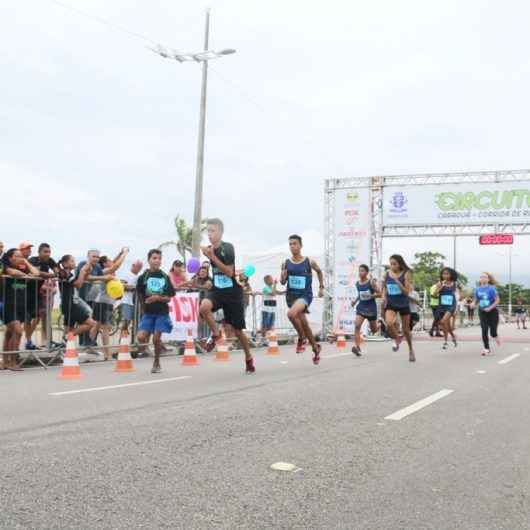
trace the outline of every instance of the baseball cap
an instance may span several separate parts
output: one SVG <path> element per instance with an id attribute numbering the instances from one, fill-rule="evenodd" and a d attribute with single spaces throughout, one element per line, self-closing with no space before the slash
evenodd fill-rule
<path id="1" fill-rule="evenodd" d="M 19 244 L 18 249 L 21 250 L 31 247 L 35 246 L 30 242 L 26 240 L 24 240 Z"/>

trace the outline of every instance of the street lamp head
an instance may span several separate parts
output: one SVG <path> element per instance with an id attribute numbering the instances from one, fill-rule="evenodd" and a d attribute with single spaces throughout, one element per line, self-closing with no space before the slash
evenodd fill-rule
<path id="1" fill-rule="evenodd" d="M 234 49 L 224 49 L 218 52 L 216 52 L 220 55 L 228 55 L 236 53 L 236 50 Z"/>

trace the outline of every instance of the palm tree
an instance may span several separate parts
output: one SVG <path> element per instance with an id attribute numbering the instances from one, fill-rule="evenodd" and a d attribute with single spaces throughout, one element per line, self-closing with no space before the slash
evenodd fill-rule
<path id="1" fill-rule="evenodd" d="M 175 247 L 178 253 L 182 256 L 185 265 L 187 260 L 186 254 L 187 252 L 191 253 L 192 249 L 192 227 L 189 227 L 184 219 L 177 215 L 174 220 L 174 224 L 176 231 L 176 240 L 167 241 L 160 244 L 158 247 L 161 250 L 166 247 Z M 207 220 L 203 219 L 201 223 L 201 234 L 206 231 L 207 225 Z"/>

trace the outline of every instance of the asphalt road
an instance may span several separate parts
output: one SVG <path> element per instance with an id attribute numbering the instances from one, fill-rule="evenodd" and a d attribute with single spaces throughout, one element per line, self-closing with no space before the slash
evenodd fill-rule
<path id="1" fill-rule="evenodd" d="M 149 360 L 137 361 L 134 374 L 115 374 L 110 363 L 82 365 L 83 381 L 59 381 L 57 369 L 31 369 L 19 374 L 0 372 L 0 499 L 0 527 L 8 529 L 138 528 L 373 529 L 530 529 L 530 333 L 504 327 L 503 333 L 519 339 L 519 343 L 506 343 L 490 357 L 480 358 L 480 343 L 468 341 L 443 353 L 438 342 L 417 342 L 417 364 L 409 364 L 406 352 L 391 353 L 389 343 L 369 343 L 361 360 L 326 345 L 320 367 L 312 366 L 309 353 L 297 356 L 292 347 L 283 348 L 280 357 L 266 357 L 261 350 L 256 355 L 257 375 L 244 376 L 242 355 L 233 353 L 231 363 L 219 364 L 204 356 L 199 367 L 182 367 L 176 357 L 163 358 L 163 373 L 151 376 Z M 294 472 L 272 471 L 271 465 L 278 462 L 294 463 Z M 431 403 L 406 409 L 431 395 Z M 87 389 L 91 391 L 66 394 L 61 393 Z"/>

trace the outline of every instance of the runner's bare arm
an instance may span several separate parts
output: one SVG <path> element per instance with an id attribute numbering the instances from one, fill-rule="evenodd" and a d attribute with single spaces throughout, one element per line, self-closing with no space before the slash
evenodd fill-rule
<path id="1" fill-rule="evenodd" d="M 201 247 L 204 255 L 210 260 L 211 264 L 215 266 L 221 273 L 233 279 L 235 275 L 235 265 L 226 265 L 216 256 L 214 252 L 213 247 L 209 246 L 207 247 Z"/>
<path id="2" fill-rule="evenodd" d="M 376 279 L 372 279 L 371 283 L 374 290 L 374 293 L 373 298 L 382 298 L 383 295 L 382 290 L 379 286 L 377 281 Z"/>
<path id="3" fill-rule="evenodd" d="M 404 278 L 404 282 L 402 284 L 398 279 L 394 278 L 394 280 L 398 285 L 404 294 L 409 295 L 409 294 L 412 290 L 411 275 L 410 271 L 407 271 Z"/>
<path id="4" fill-rule="evenodd" d="M 283 286 L 284 285 L 287 283 L 287 278 L 288 276 L 286 262 L 283 262 L 282 265 L 281 269 L 280 282 Z"/>
<path id="5" fill-rule="evenodd" d="M 324 285 L 324 276 L 322 271 L 316 261 L 312 260 L 310 261 L 311 267 L 317 274 L 317 275 L 319 282 L 319 297 L 323 297 Z"/>

